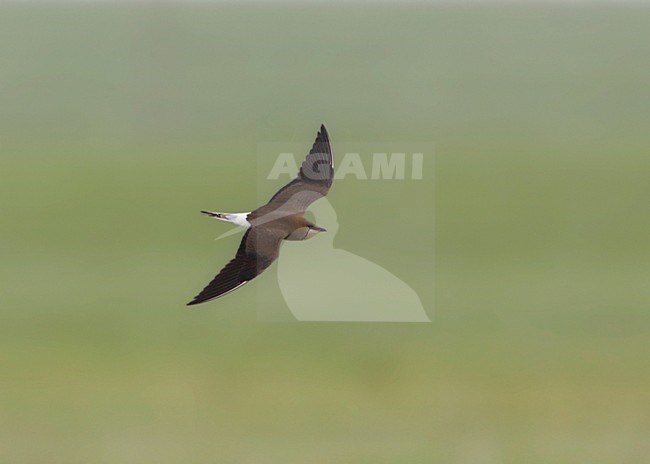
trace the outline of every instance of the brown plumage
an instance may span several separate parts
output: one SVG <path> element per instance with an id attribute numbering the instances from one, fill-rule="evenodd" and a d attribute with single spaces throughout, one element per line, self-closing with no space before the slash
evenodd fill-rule
<path id="1" fill-rule="evenodd" d="M 310 204 L 326 195 L 331 187 L 334 176 L 333 158 L 327 131 L 322 124 L 314 143 L 302 164 L 297 177 L 275 193 L 268 203 L 247 214 L 246 220 L 250 225 L 243 237 L 235 256 L 215 277 L 188 305 L 194 305 L 220 297 L 240 287 L 262 273 L 279 255 L 280 244 L 284 240 L 306 240 L 325 230 L 311 223 L 304 218 L 304 213 Z M 203 212 L 213 217 L 224 220 L 224 214 Z"/>

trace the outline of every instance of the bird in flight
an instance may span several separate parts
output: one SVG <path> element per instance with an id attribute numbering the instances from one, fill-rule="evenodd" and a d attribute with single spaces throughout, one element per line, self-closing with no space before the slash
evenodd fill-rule
<path id="1" fill-rule="evenodd" d="M 306 240 L 325 230 L 307 220 L 303 215 L 310 204 L 326 195 L 330 189 L 334 175 L 334 168 L 332 152 L 326 128 L 322 124 L 314 143 L 302 164 L 296 178 L 283 187 L 272 196 L 268 203 L 251 212 L 237 213 L 228 213 L 201 211 L 202 213 L 219 220 L 233 223 L 246 229 L 236 255 L 188 305 L 194 305 L 218 298 L 242 286 L 260 274 L 278 258 L 281 242 L 285 240 Z"/>

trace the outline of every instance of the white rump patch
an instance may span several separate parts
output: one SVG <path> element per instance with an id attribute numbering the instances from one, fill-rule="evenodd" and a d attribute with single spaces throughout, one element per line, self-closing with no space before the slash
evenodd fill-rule
<path id="1" fill-rule="evenodd" d="M 252 225 L 248 222 L 247 217 L 251 212 L 245 212 L 243 213 L 214 213 L 214 218 L 227 222 L 229 222 L 241 227 L 248 228 Z"/>

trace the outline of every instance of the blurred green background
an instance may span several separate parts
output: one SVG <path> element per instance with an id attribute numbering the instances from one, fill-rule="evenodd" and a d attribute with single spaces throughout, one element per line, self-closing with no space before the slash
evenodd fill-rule
<path id="1" fill-rule="evenodd" d="M 650 156 L 650 9 L 642 6 L 339 6 L 98 5 L 4 4 L 0 10 L 0 461 L 10 463 L 504 463 L 642 463 L 650 456 L 650 315 Z M 256 285 L 274 287 L 273 271 L 226 298 L 188 311 L 184 305 L 233 254 L 239 237 L 213 242 L 227 227 L 198 216 L 200 208 L 246 211 L 257 202 L 256 143 L 279 141 L 310 143 L 320 122 L 326 122 L 335 142 L 434 142 L 436 165 L 426 164 L 420 183 L 340 181 L 330 195 L 340 224 L 336 245 L 386 266 L 416 289 L 434 322 L 430 324 L 260 323 Z M 268 311 L 283 311 L 282 301 L 270 299 Z M 414 227 L 396 229 L 406 219 Z"/>

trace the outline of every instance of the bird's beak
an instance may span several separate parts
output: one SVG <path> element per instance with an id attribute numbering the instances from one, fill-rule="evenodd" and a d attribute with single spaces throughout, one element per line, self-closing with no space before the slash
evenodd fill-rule
<path id="1" fill-rule="evenodd" d="M 316 227 L 313 228 L 319 232 L 324 232 L 328 231 L 324 228 L 316 226 Z"/>

